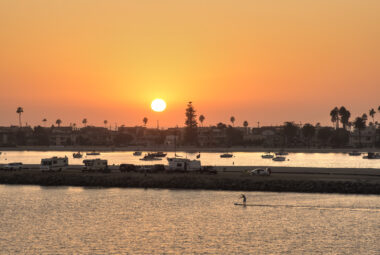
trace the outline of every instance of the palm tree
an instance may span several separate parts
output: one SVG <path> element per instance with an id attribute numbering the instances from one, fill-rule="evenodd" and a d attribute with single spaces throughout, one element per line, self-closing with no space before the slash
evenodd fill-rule
<path id="1" fill-rule="evenodd" d="M 145 128 L 148 122 L 148 118 L 146 116 L 145 118 L 144 116 L 143 121 Z"/>
<path id="2" fill-rule="evenodd" d="M 62 122 L 59 118 L 58 120 L 57 118 L 56 123 L 58 126 L 59 128 Z"/>
<path id="3" fill-rule="evenodd" d="M 302 132 L 303 136 L 307 139 L 308 143 L 308 147 L 310 147 L 311 139 L 314 137 L 315 133 L 315 127 L 312 125 L 308 123 L 306 124 L 302 127 Z"/>
<path id="4" fill-rule="evenodd" d="M 82 121 L 82 122 L 86 128 L 87 123 L 87 119 L 85 117 Z"/>
<path id="5" fill-rule="evenodd" d="M 203 128 L 203 123 L 205 119 L 204 115 L 200 115 L 199 118 L 199 120 Z"/>
<path id="6" fill-rule="evenodd" d="M 330 114 L 331 118 L 331 121 L 334 123 L 336 123 L 336 129 L 340 128 L 339 127 L 339 111 L 338 107 L 336 107 L 332 110 L 331 110 Z"/>
<path id="7" fill-rule="evenodd" d="M 22 124 L 21 119 L 21 114 L 24 112 L 22 107 L 18 107 L 16 111 L 16 112 L 19 116 L 19 125 L 21 128 Z"/>
<path id="8" fill-rule="evenodd" d="M 105 126 L 105 128 L 107 128 L 107 124 L 108 122 L 109 121 L 105 120 L 103 122 Z"/>
<path id="9" fill-rule="evenodd" d="M 44 124 L 45 127 L 47 120 L 45 117 L 42 121 Z"/>
<path id="10" fill-rule="evenodd" d="M 361 131 L 365 129 L 366 127 L 366 119 L 365 119 L 362 117 L 357 117 L 354 122 L 353 124 L 354 124 L 355 129 L 359 130 L 358 131 L 359 139 L 359 143 L 360 147 L 362 146 L 361 141 Z"/>
<path id="11" fill-rule="evenodd" d="M 346 129 L 347 126 L 349 122 L 349 119 L 351 116 L 350 112 L 343 106 L 339 109 L 339 112 L 340 120 L 342 124 L 344 129 Z"/>
<path id="12" fill-rule="evenodd" d="M 230 119 L 231 122 L 234 127 L 235 117 L 234 116 L 231 116 Z"/>
<path id="13" fill-rule="evenodd" d="M 376 113 L 376 111 L 372 108 L 369 112 L 369 114 L 372 118 L 373 120 L 373 124 L 374 122 L 375 124 L 374 117 Z"/>
<path id="14" fill-rule="evenodd" d="M 248 134 L 248 125 L 249 125 L 248 121 L 244 121 L 243 123 L 243 127 L 244 126 L 246 130 L 246 134 Z"/>

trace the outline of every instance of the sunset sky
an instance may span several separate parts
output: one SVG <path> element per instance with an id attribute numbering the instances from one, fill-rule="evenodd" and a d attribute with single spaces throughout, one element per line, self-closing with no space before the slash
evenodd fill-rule
<path id="1" fill-rule="evenodd" d="M 258 120 L 263 125 L 279 124 L 288 121 L 330 124 L 329 112 L 333 107 L 344 105 L 354 117 L 380 105 L 380 0 L 307 0 L 267 1 L 245 0 L 238 1 L 216 0 L 109 0 L 105 1 L 87 0 L 0 0 L 0 125 L 18 124 L 16 110 L 19 105 L 24 108 L 23 121 L 33 125 L 40 124 L 43 118 L 47 118 L 50 125 L 59 117 L 65 126 L 74 121 L 78 126 L 83 118 L 87 118 L 90 125 L 103 125 L 103 120 L 128 126 L 141 125 L 143 117 L 149 117 L 148 126 L 155 126 L 158 118 L 162 126 L 184 125 L 184 113 L 187 102 L 192 101 L 198 113 L 206 116 L 206 125 L 229 121 L 230 116 L 234 115 L 238 126 L 246 119 L 252 127 Z M 167 104 L 167 109 L 161 113 L 152 112 L 150 104 L 154 98 L 163 98 Z"/>

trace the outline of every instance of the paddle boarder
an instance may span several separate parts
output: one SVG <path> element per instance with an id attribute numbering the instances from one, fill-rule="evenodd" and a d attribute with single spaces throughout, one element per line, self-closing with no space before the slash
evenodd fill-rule
<path id="1" fill-rule="evenodd" d="M 243 199 L 243 205 L 246 206 L 246 200 L 247 200 L 245 195 L 243 194 L 241 194 L 241 198 Z"/>

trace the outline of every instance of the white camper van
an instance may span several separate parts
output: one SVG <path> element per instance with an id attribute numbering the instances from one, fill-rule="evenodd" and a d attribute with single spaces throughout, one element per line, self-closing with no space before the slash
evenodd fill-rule
<path id="1" fill-rule="evenodd" d="M 173 157 L 175 158 L 167 158 L 169 166 L 169 170 L 189 171 L 192 171 L 201 170 L 201 162 L 198 160 L 193 160 L 181 158 Z"/>
<path id="2" fill-rule="evenodd" d="M 103 160 L 98 158 L 99 159 L 91 159 L 83 160 L 84 166 L 83 171 L 90 171 L 95 170 L 93 171 L 101 170 L 103 171 L 108 170 L 108 164 L 107 160 Z"/>
<path id="3" fill-rule="evenodd" d="M 43 159 L 41 160 L 41 164 L 40 169 L 44 171 L 60 171 L 64 169 L 68 166 L 68 159 L 65 155 L 65 157 L 55 157 Z"/>

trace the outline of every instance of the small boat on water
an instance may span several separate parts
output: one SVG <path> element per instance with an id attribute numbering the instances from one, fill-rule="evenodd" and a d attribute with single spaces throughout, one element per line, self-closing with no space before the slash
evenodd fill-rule
<path id="1" fill-rule="evenodd" d="M 136 151 L 132 154 L 135 156 L 141 156 L 142 154 L 142 152 L 140 151 Z"/>
<path id="2" fill-rule="evenodd" d="M 380 153 L 367 152 L 369 153 L 365 156 L 363 156 L 363 159 L 380 159 Z"/>
<path id="3" fill-rule="evenodd" d="M 286 159 L 287 158 L 280 156 L 278 156 L 271 159 L 274 161 L 285 161 Z"/>
<path id="4" fill-rule="evenodd" d="M 159 157 L 156 157 L 153 153 L 149 153 L 147 154 L 142 158 L 139 160 L 146 161 L 158 161 L 163 159 Z"/>
<path id="5" fill-rule="evenodd" d="M 261 155 L 262 158 L 265 159 L 270 159 L 274 158 L 274 155 L 272 154 L 269 153 Z"/>
<path id="6" fill-rule="evenodd" d="M 223 153 L 225 154 L 221 154 L 220 157 L 223 158 L 232 158 L 233 156 L 233 154 L 229 153 Z"/>
<path id="7" fill-rule="evenodd" d="M 73 153 L 73 158 L 82 158 L 83 154 L 82 154 L 79 152 L 75 153 Z"/>
<path id="8" fill-rule="evenodd" d="M 92 151 L 94 152 L 87 152 L 86 155 L 89 156 L 100 155 L 100 153 L 98 152 Z"/>
<path id="9" fill-rule="evenodd" d="M 361 154 L 362 153 L 357 151 L 353 151 L 348 153 L 350 157 L 351 156 L 360 156 Z"/>
<path id="10" fill-rule="evenodd" d="M 156 152 L 152 153 L 149 153 L 149 154 L 154 156 L 155 157 L 166 157 L 167 154 L 163 152 Z"/>
<path id="11" fill-rule="evenodd" d="M 280 152 L 276 152 L 275 155 L 278 156 L 284 156 L 288 155 L 288 153 L 284 151 L 278 151 Z"/>

